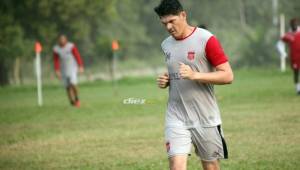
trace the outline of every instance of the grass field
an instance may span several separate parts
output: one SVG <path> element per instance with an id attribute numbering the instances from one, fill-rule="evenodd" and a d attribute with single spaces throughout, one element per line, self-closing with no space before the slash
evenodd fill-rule
<path id="1" fill-rule="evenodd" d="M 68 104 L 64 90 L 59 86 L 45 86 L 44 91 L 44 107 L 40 108 L 36 107 L 36 96 L 34 87 L 8 87 L 0 89 L 0 169 L 89 169 L 112 170 L 164 170 L 168 167 L 164 144 L 163 127 L 167 96 L 167 91 L 156 88 L 155 78 L 143 78 L 139 79 L 123 79 L 119 84 L 117 95 L 113 90 L 110 83 L 100 82 L 92 84 L 83 84 L 80 88 L 82 105 L 80 109 L 72 108 Z M 222 113 L 223 127 L 228 145 L 230 159 L 222 162 L 222 169 L 235 170 L 247 169 L 252 170 L 271 170 L 275 169 L 292 170 L 300 169 L 300 96 L 296 96 L 290 73 L 283 74 L 273 70 L 241 70 L 235 72 L 235 82 L 229 86 L 216 86 L 217 95 Z M 122 100 L 131 97 L 146 99 L 146 103 L 142 105 L 124 105 Z M 198 159 L 193 153 L 189 160 L 189 169 L 201 169 Z"/>

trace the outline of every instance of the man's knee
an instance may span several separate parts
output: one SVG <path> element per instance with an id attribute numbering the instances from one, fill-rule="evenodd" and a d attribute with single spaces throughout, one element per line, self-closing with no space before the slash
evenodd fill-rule
<path id="1" fill-rule="evenodd" d="M 202 161 L 202 165 L 204 170 L 220 170 L 219 161 L 217 160 L 213 161 Z"/>
<path id="2" fill-rule="evenodd" d="M 169 162 L 170 170 L 186 170 L 187 168 L 187 155 L 181 155 L 183 156 L 179 155 L 181 156 L 176 156 L 169 158 Z"/>

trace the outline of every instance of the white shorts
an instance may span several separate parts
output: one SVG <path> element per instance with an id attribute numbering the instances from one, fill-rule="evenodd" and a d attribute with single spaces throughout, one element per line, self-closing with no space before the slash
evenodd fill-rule
<path id="1" fill-rule="evenodd" d="M 74 73 L 66 75 L 62 75 L 62 81 L 64 86 L 67 87 L 71 85 L 77 85 L 78 81 L 77 74 L 78 73 L 74 71 Z"/>
<path id="2" fill-rule="evenodd" d="M 220 159 L 228 159 L 227 147 L 225 141 L 223 137 L 223 133 L 220 125 L 213 127 L 200 127 L 202 126 L 194 127 L 189 127 L 189 128 L 182 126 L 166 126 L 165 130 L 166 146 L 167 151 L 169 158 L 178 155 L 186 155 L 190 154 L 190 151 L 193 143 L 195 150 L 196 154 L 200 157 L 201 160 L 206 161 L 212 161 Z"/>

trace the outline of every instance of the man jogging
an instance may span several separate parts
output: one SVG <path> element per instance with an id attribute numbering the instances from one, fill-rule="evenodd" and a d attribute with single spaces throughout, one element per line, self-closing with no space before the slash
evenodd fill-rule
<path id="1" fill-rule="evenodd" d="M 83 63 L 79 52 L 77 48 L 73 43 L 69 42 L 68 41 L 67 37 L 64 35 L 60 35 L 58 41 L 58 45 L 55 45 L 53 50 L 54 64 L 55 72 L 57 77 L 62 80 L 65 87 L 67 91 L 68 97 L 71 104 L 72 105 L 76 107 L 80 107 L 80 103 L 78 95 L 78 90 L 76 86 L 77 84 L 77 72 L 83 73 L 84 71 Z M 79 66 L 79 71 L 78 69 Z"/>
<path id="2" fill-rule="evenodd" d="M 291 68 L 292 68 L 294 75 L 294 82 L 296 86 L 296 91 L 299 96 L 300 94 L 300 84 L 299 79 L 300 61 L 300 33 L 299 20 L 295 18 L 290 21 L 291 30 L 292 31 L 287 33 L 281 38 L 281 40 L 288 44 L 289 48 Z"/>
<path id="3" fill-rule="evenodd" d="M 168 72 L 158 77 L 157 81 L 159 88 L 165 88 L 169 87 L 169 96 L 165 124 L 165 131 L 166 147 L 169 158 L 169 165 L 171 170 L 185 170 L 187 166 L 187 157 L 190 152 L 193 143 L 196 153 L 201 159 L 204 170 L 220 170 L 219 159 L 228 157 L 227 149 L 222 130 L 220 113 L 214 92 L 213 84 L 230 84 L 233 80 L 233 74 L 227 58 L 219 42 L 216 37 L 206 30 L 192 26 L 187 23 L 187 15 L 182 6 L 178 0 L 162 0 L 160 4 L 154 9 L 160 18 L 160 20 L 171 36 L 170 36 L 163 41 L 161 46 L 165 56 L 165 60 L 168 68 Z"/>

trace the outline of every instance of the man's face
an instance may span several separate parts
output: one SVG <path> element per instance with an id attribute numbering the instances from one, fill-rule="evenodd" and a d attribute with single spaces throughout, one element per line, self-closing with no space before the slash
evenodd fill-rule
<path id="1" fill-rule="evenodd" d="M 176 39 L 183 38 L 180 36 L 182 36 L 184 29 L 186 25 L 186 14 L 185 12 L 181 12 L 177 15 L 172 15 L 162 16 L 160 19 L 160 20 L 165 27 L 166 29 L 169 33 L 172 36 Z"/>
<path id="2" fill-rule="evenodd" d="M 296 22 L 295 22 L 291 24 L 292 31 L 296 31 L 298 27 L 298 23 Z"/>
<path id="3" fill-rule="evenodd" d="M 66 36 L 62 35 L 61 37 L 60 35 L 58 42 L 60 46 L 65 46 L 66 45 L 68 41 Z"/>

